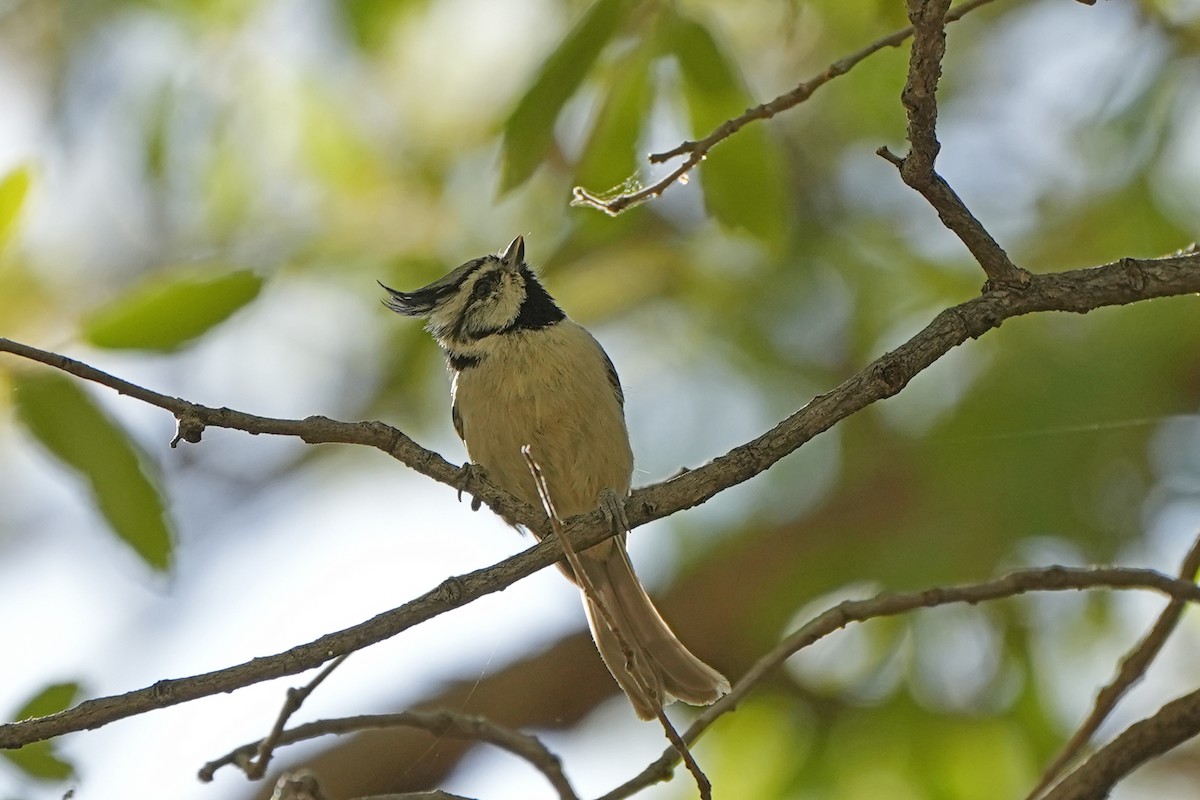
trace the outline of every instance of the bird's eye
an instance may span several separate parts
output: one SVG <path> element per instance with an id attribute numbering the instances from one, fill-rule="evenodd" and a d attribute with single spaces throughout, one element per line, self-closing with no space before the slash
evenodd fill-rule
<path id="1" fill-rule="evenodd" d="M 472 300 L 479 300 L 491 295 L 499 283 L 500 275 L 493 272 L 482 276 L 477 280 L 472 288 Z"/>

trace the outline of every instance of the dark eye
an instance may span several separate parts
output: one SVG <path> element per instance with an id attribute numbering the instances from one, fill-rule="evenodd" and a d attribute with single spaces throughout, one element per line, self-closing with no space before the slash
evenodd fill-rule
<path id="1" fill-rule="evenodd" d="M 472 300 L 480 300 L 492 294 L 498 285 L 500 278 L 499 273 L 493 272 L 481 276 L 475 283 L 472 289 Z"/>

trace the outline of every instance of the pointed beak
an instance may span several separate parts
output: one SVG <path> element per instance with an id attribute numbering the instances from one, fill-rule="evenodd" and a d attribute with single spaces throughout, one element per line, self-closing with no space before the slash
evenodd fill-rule
<path id="1" fill-rule="evenodd" d="M 505 264 L 506 268 L 513 270 L 519 269 L 524 263 L 524 244 L 523 237 L 518 235 L 499 256 L 500 260 Z"/>
<path id="2" fill-rule="evenodd" d="M 435 307 L 437 299 L 440 293 L 435 290 L 435 284 L 412 292 L 402 292 L 391 288 L 381 283 L 378 284 L 390 295 L 383 299 L 384 306 L 402 315 L 420 317 L 429 315 Z"/>

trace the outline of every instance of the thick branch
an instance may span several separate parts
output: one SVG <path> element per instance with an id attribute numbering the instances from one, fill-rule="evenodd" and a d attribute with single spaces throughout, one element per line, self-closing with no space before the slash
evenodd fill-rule
<path id="1" fill-rule="evenodd" d="M 883 147 L 877 152 L 899 168 L 903 181 L 917 191 L 933 206 L 945 226 L 959 237 L 986 273 L 990 287 L 1007 284 L 1023 285 L 1029 274 L 1016 267 L 1004 251 L 934 168 L 940 146 L 936 134 L 937 109 L 936 92 L 941 75 L 941 64 L 946 48 L 945 19 L 950 0 L 908 0 L 908 11 L 914 30 L 907 81 L 901 96 L 908 118 L 908 138 L 911 144 L 910 153 L 901 159 Z"/>
<path id="2" fill-rule="evenodd" d="M 1082 313 L 1104 306 L 1120 305 L 1156 297 L 1200 293 L 1200 253 L 1191 252 L 1166 258 L 1146 260 L 1126 259 L 1096 268 L 1033 276 L 1023 290 L 1001 288 L 941 312 L 908 342 L 881 357 L 831 391 L 820 396 L 764 434 L 705 465 L 664 482 L 635 491 L 625 506 L 631 528 L 703 503 L 725 489 L 752 478 L 833 425 L 873 403 L 899 393 L 909 381 L 952 348 L 997 327 L 1006 319 L 1030 313 L 1055 310 Z M 447 611 L 504 588 L 555 561 L 562 554 L 552 536 L 536 546 L 492 566 L 444 581 L 440 586 L 399 607 L 354 626 L 275 655 L 192 677 L 165 681 L 127 694 L 90 700 L 58 714 L 0 725 L 0 748 L 13 748 L 70 732 L 93 728 L 158 708 L 313 669 L 335 657 L 376 643 Z M 126 393 L 165 408 L 201 409 L 212 416 L 211 425 L 302 437 L 307 441 L 343 441 L 408 452 L 419 472 L 450 477 L 455 468 L 383 423 L 342 423 L 315 416 L 306 420 L 270 420 L 224 409 L 209 409 L 151 393 L 143 396 Z M 598 512 L 568 520 L 567 532 L 577 550 L 587 549 L 612 534 L 602 515 Z M 121 390 L 110 375 L 100 381 L 86 365 L 59 357 L 38 360 Z M 0 352 L 47 354 L 1 338 Z"/>

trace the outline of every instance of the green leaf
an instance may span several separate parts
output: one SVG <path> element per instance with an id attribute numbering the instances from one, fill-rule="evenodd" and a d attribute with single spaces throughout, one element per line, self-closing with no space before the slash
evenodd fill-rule
<path id="1" fill-rule="evenodd" d="M 576 171 L 575 184 L 602 191 L 625 180 L 637 171 L 638 163 L 637 146 L 652 97 L 649 78 L 650 54 L 651 48 L 644 44 L 615 65 L 606 96 Z"/>
<path id="2" fill-rule="evenodd" d="M 1 750 L 0 755 L 24 773 L 35 778 L 54 781 L 65 781 L 75 773 L 73 765 L 57 756 L 50 741 L 39 741 L 14 750 Z"/>
<path id="3" fill-rule="evenodd" d="M 698 170 L 708 211 L 726 227 L 746 230 L 769 245 L 780 246 L 785 229 L 785 192 L 781 161 L 778 151 L 768 138 L 762 123 L 754 122 L 741 129 L 715 147 Z M 683 90 L 695 136 L 704 137 L 724 121 L 738 116 L 754 104 L 737 69 L 707 28 L 695 20 L 676 13 L 665 24 L 668 47 L 677 59 L 683 81 Z"/>
<path id="4" fill-rule="evenodd" d="M 14 384 L 18 417 L 29 431 L 57 458 L 80 474 L 89 484 L 100 511 L 118 537 L 131 546 L 144 561 L 155 569 L 164 570 L 168 567 L 172 548 L 172 538 L 160 492 L 147 475 L 136 448 L 124 431 L 105 415 L 76 383 L 55 373 L 28 373 L 16 376 Z"/>
<path id="5" fill-rule="evenodd" d="M 4 245 L 12 235 L 17 218 L 25 200 L 32 178 L 32 170 L 27 164 L 10 171 L 0 182 L 0 248 Z"/>
<path id="6" fill-rule="evenodd" d="M 394 40 L 395 29 L 398 21 L 421 4 L 413 0 L 342 0 L 331 7 L 334 12 L 340 13 L 352 40 L 361 48 L 373 54 L 385 50 Z"/>
<path id="7" fill-rule="evenodd" d="M 257 296 L 263 280 L 249 270 L 237 270 L 214 274 L 210 271 L 199 273 L 192 269 L 179 269 L 156 274 L 110 304 L 95 311 L 83 324 L 83 337 L 92 344 L 106 348 L 171 351 L 198 337 L 226 319 Z"/>
<path id="8" fill-rule="evenodd" d="M 627 0 L 599 0 L 588 11 L 547 59 L 505 123 L 501 153 L 502 169 L 500 192 L 504 193 L 520 185 L 530 177 L 543 160 L 552 142 L 555 122 L 564 104 L 574 94 L 623 19 L 629 4 Z"/>
<path id="9" fill-rule="evenodd" d="M 2 750 L 0 754 L 16 767 L 31 777 L 49 780 L 65 780 L 74 773 L 73 765 L 55 755 L 53 743 L 49 741 L 39 741 L 14 750 Z M 71 682 L 55 684 L 46 687 L 25 704 L 14 716 L 16 721 L 52 714 L 65 709 L 73 703 L 80 690 L 79 684 Z"/>
<path id="10" fill-rule="evenodd" d="M 80 692 L 80 685 L 75 682 L 65 682 L 50 685 L 41 690 L 14 714 L 15 721 L 44 716 L 62 711 L 71 705 Z"/>

